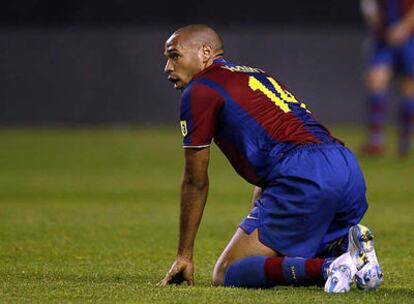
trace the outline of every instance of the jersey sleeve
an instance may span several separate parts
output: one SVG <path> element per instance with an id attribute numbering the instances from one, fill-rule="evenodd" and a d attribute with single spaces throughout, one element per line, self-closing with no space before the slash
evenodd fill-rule
<path id="1" fill-rule="evenodd" d="M 203 84 L 195 83 L 185 91 L 181 99 L 180 120 L 181 131 L 183 136 L 183 148 L 200 148 L 209 146 L 214 136 L 219 112 L 224 103 L 223 98 L 214 90 Z"/>

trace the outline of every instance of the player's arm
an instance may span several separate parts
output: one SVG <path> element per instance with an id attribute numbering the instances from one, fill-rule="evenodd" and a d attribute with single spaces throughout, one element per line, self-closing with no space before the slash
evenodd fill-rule
<path id="1" fill-rule="evenodd" d="M 405 42 L 413 33 L 414 31 L 414 4 L 401 21 L 397 23 L 390 28 L 387 33 L 387 39 L 390 44 L 396 46 L 398 46 Z"/>
<path id="2" fill-rule="evenodd" d="M 403 22 L 408 29 L 412 32 L 414 31 L 414 6 L 413 6 L 403 20 Z"/>
<path id="3" fill-rule="evenodd" d="M 362 13 L 367 24 L 370 28 L 371 30 L 376 31 L 379 27 L 381 23 L 381 15 L 376 0 L 361 0 L 360 3 Z"/>
<path id="4" fill-rule="evenodd" d="M 261 196 L 263 191 L 262 188 L 255 186 L 253 190 L 252 198 L 250 208 L 251 210 L 254 206 L 255 201 Z"/>
<path id="5" fill-rule="evenodd" d="M 201 220 L 207 197 L 209 184 L 208 176 L 207 172 L 209 160 L 209 147 L 203 148 L 185 148 L 185 166 L 183 178 L 181 186 L 180 219 L 179 241 L 178 246 L 176 259 L 168 272 L 162 281 L 157 285 L 162 286 L 173 283 L 179 283 L 186 281 L 189 285 L 193 285 L 193 261 L 192 263 L 194 243 Z"/>

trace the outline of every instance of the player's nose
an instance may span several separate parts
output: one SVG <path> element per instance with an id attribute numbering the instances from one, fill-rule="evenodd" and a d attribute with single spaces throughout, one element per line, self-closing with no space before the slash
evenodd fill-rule
<path id="1" fill-rule="evenodd" d="M 173 67 L 169 59 L 168 59 L 165 65 L 164 69 L 164 73 L 171 73 L 169 72 L 173 71 Z"/>

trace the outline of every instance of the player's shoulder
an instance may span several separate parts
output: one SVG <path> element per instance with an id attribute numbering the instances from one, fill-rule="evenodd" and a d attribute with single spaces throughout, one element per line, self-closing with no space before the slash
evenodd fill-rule
<path id="1" fill-rule="evenodd" d="M 214 64 L 210 66 L 197 74 L 188 85 L 183 93 L 183 98 L 189 99 L 199 98 L 201 99 L 210 98 L 214 96 L 226 94 L 230 91 L 243 89 L 245 87 L 246 83 L 251 76 L 264 77 L 269 76 L 265 71 L 260 68 L 229 62 L 221 58 L 214 60 Z"/>
<path id="2" fill-rule="evenodd" d="M 215 84 L 211 82 L 206 78 L 199 78 L 190 82 L 183 92 L 182 97 L 182 101 L 196 101 L 209 100 L 213 98 L 217 98 L 221 96 L 218 91 L 214 85 Z"/>

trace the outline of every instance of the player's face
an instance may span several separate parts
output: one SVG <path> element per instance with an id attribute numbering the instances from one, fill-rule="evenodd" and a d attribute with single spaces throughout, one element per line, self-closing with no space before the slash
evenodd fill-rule
<path id="1" fill-rule="evenodd" d="M 179 34 L 174 34 L 166 41 L 165 46 L 164 55 L 166 56 L 167 60 L 164 71 L 168 76 L 168 80 L 174 83 L 174 88 L 180 90 L 184 89 L 191 80 L 193 76 L 203 69 L 203 61 L 201 47 L 199 47 L 194 43 L 185 39 L 185 37 Z"/>

